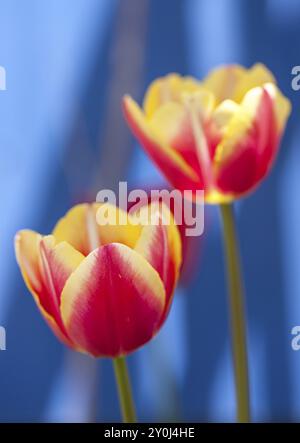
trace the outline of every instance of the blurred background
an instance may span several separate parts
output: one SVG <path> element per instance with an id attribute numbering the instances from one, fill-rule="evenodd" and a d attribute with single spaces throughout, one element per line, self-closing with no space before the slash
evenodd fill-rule
<path id="1" fill-rule="evenodd" d="M 0 351 L 0 421 L 112 421 L 120 419 L 111 361 L 97 361 L 69 352 L 55 339 L 38 312 L 16 265 L 13 248 L 13 236 L 18 229 L 30 228 L 46 234 L 51 231 L 56 221 L 75 203 L 87 200 L 93 201 L 101 187 L 116 189 L 119 180 L 126 180 L 134 187 L 156 187 L 164 184 L 162 177 L 134 141 L 125 125 L 120 106 L 120 99 L 125 92 L 140 101 L 149 82 L 171 71 L 201 77 L 218 64 L 236 62 L 249 66 L 258 61 L 265 63 L 274 73 L 282 90 L 294 105 L 277 163 L 271 175 L 255 194 L 238 204 L 238 221 L 247 292 L 247 312 L 249 336 L 251 389 L 253 416 L 256 421 L 300 421 L 300 354 L 291 349 L 291 328 L 300 324 L 300 204 L 299 93 L 291 89 L 291 67 L 299 65 L 300 19 L 300 4 L 298 0 L 29 0 L 0 0 L 0 65 L 6 69 L 6 91 L 0 91 L 0 173 L 1 195 L 0 242 L 0 323 L 7 330 L 7 351 Z M 173 420 L 190 421 L 232 421 L 235 416 L 235 408 L 219 214 L 216 208 L 208 207 L 205 233 L 193 254 L 189 271 L 180 284 L 171 314 L 163 330 L 151 344 L 129 358 L 139 418 L 145 421 Z"/>

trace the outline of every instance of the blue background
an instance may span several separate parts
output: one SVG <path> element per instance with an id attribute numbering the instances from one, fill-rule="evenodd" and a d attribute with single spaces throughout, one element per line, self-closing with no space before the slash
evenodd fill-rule
<path id="1" fill-rule="evenodd" d="M 274 73 L 282 90 L 294 105 L 277 163 L 270 176 L 257 192 L 237 205 L 239 230 L 246 283 L 252 405 L 254 419 L 261 421 L 296 421 L 300 419 L 300 354 L 291 349 L 291 328 L 300 324 L 300 206 L 299 93 L 291 89 L 291 68 L 299 64 L 300 4 L 297 0 L 36 0 L 0 0 L 0 65 L 6 69 L 7 91 L 0 91 L 0 168 L 1 202 L 0 237 L 0 323 L 7 331 L 7 351 L 0 351 L 0 421 L 60 421 L 119 420 L 119 410 L 110 360 L 94 361 L 66 350 L 56 341 L 40 316 L 22 280 L 14 258 L 13 237 L 18 228 L 32 228 L 44 233 L 51 232 L 56 220 L 75 202 L 93 200 L 101 187 L 116 187 L 119 180 L 126 179 L 134 186 L 161 182 L 161 176 L 135 143 L 124 123 L 120 107 L 120 98 L 126 91 L 140 100 L 151 79 L 172 71 L 201 77 L 218 64 L 236 62 L 249 66 L 258 61 L 265 63 Z M 148 346 L 129 358 L 139 416 L 143 420 L 233 420 L 235 413 L 227 308 L 219 220 L 217 208 L 207 208 L 208 225 L 204 235 L 201 256 L 196 266 L 197 271 L 190 283 L 179 288 L 171 314 L 161 334 Z"/>

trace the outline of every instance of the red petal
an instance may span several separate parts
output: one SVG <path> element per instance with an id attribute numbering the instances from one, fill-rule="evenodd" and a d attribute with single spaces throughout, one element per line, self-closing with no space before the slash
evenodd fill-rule
<path id="1" fill-rule="evenodd" d="M 158 274 L 143 257 L 128 247 L 117 243 L 113 243 L 101 247 L 85 258 L 68 280 L 63 291 L 61 309 L 63 319 L 70 337 L 85 351 L 95 356 L 109 356 L 113 357 L 131 352 L 150 340 L 157 331 L 165 304 L 165 293 L 163 285 Z"/>
<path id="2" fill-rule="evenodd" d="M 174 291 L 179 275 L 179 271 L 182 259 L 181 254 L 181 242 L 180 235 L 172 214 L 169 210 L 166 205 L 158 202 L 153 202 L 149 205 L 147 205 L 140 209 L 139 214 L 141 217 L 148 212 L 153 214 L 153 218 L 152 223 L 144 227 L 135 248 L 158 272 L 164 284 L 166 292 L 166 303 L 165 312 L 162 319 L 163 322 L 170 308 Z M 162 222 L 164 218 L 165 223 Z"/>
<path id="3" fill-rule="evenodd" d="M 221 192 L 234 194 L 238 196 L 250 191 L 258 184 L 260 180 L 265 174 L 270 164 L 270 161 L 274 154 L 277 144 L 275 133 L 273 106 L 271 98 L 265 89 L 261 88 L 255 88 L 247 94 L 244 101 L 245 105 L 249 107 L 249 112 L 253 113 L 252 120 L 247 121 L 245 118 L 249 118 L 250 114 L 243 116 L 243 107 L 241 107 L 241 115 L 234 116 L 236 125 L 238 127 L 240 117 L 241 126 L 240 133 L 228 149 L 225 144 L 223 148 L 225 158 L 220 160 L 217 166 L 217 186 Z M 256 104 L 250 102 L 251 98 L 258 97 L 259 93 L 259 98 Z M 234 130 L 228 138 L 228 142 L 231 142 L 230 137 L 235 138 Z M 226 150 L 231 151 L 227 154 Z M 249 105 L 247 101 L 249 98 Z"/>
<path id="4" fill-rule="evenodd" d="M 58 311 L 58 296 L 52 292 L 49 292 L 49 286 L 45 281 L 45 275 L 43 267 L 42 260 L 40 253 L 40 245 L 43 240 L 41 235 L 32 231 L 24 230 L 18 233 L 15 240 L 15 245 L 16 255 L 24 280 L 36 303 L 41 313 L 50 327 L 58 338 L 67 345 L 74 347 L 70 340 L 61 321 L 60 315 Z M 49 244 L 49 239 L 45 241 Z M 67 276 L 65 274 L 64 280 Z"/>

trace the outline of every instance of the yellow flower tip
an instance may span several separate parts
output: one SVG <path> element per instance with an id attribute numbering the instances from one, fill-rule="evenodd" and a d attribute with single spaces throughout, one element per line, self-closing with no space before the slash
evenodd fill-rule
<path id="1" fill-rule="evenodd" d="M 127 94 L 123 95 L 123 96 L 122 100 L 124 104 L 128 104 L 129 102 L 133 101 L 132 97 L 128 94 Z"/>

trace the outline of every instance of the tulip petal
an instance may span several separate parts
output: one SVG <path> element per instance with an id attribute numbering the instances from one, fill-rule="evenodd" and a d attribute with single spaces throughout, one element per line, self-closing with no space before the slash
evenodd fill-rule
<path id="1" fill-rule="evenodd" d="M 212 94 L 206 90 L 200 91 L 200 90 L 192 95 L 186 93 L 182 97 L 182 103 L 169 102 L 163 105 L 159 108 L 148 122 L 150 130 L 154 133 L 158 134 L 160 139 L 178 152 L 199 176 L 203 176 L 201 170 L 198 160 L 196 143 L 193 128 L 189 103 L 192 98 L 194 105 L 197 109 L 197 117 L 205 132 L 209 118 L 212 112 L 214 105 L 214 99 Z M 208 143 L 209 147 L 212 144 Z M 204 134 L 207 136 L 210 134 Z"/>
<path id="2" fill-rule="evenodd" d="M 204 80 L 202 84 L 203 86 L 214 94 L 217 104 L 227 99 L 235 100 L 236 88 L 239 83 L 247 72 L 245 68 L 240 65 L 236 64 L 222 66 L 211 71 L 211 72 Z"/>
<path id="3" fill-rule="evenodd" d="M 171 291 L 168 282 L 169 275 L 168 274 L 169 262 L 170 254 L 168 244 L 167 234 L 165 226 L 161 225 L 161 221 L 156 225 L 152 225 L 144 226 L 140 237 L 136 245 L 134 250 L 144 257 L 147 261 L 158 273 L 166 289 L 167 294 Z"/>
<path id="4" fill-rule="evenodd" d="M 264 88 L 272 99 L 274 109 L 276 125 L 276 130 L 279 136 L 281 135 L 285 127 L 286 123 L 291 111 L 291 104 L 289 100 L 285 97 L 275 85 L 271 83 L 264 84 Z"/>
<path id="5" fill-rule="evenodd" d="M 243 106 L 241 105 L 239 109 L 230 121 L 225 130 L 223 139 L 217 148 L 214 161 L 217 186 L 222 192 L 234 194 L 240 194 L 249 190 L 255 182 L 257 166 L 257 140 L 258 134 L 257 127 L 254 123 L 255 119 L 255 114 L 261 102 L 262 92 L 261 88 L 256 88 L 245 101 L 251 102 L 252 106 Z"/>
<path id="6" fill-rule="evenodd" d="M 158 109 L 163 105 L 169 102 L 181 102 L 181 97 L 182 93 L 192 93 L 198 90 L 201 84 L 195 79 L 189 76 L 185 77 L 181 77 L 180 75 L 173 73 L 165 76 L 157 79 L 150 85 L 146 93 L 144 101 L 143 106 L 144 111 L 147 118 L 151 118 Z"/>
<path id="7" fill-rule="evenodd" d="M 90 204 L 80 204 L 75 206 L 67 212 L 65 216 L 59 220 L 54 229 L 53 234 L 55 238 L 58 243 L 63 241 L 67 242 L 84 255 L 86 255 L 90 252 L 91 248 L 87 229 L 87 220 Z"/>
<path id="8" fill-rule="evenodd" d="M 61 293 L 67 280 L 73 271 L 77 268 L 84 258 L 84 255 L 79 252 L 66 242 L 62 242 L 56 245 L 54 236 L 46 236 L 40 241 L 41 271 L 46 292 L 42 301 L 43 305 L 47 312 L 53 316 L 60 327 L 64 330 L 60 315 L 60 303 Z"/>
<path id="9" fill-rule="evenodd" d="M 102 204 L 95 204 L 94 208 L 96 211 L 96 221 L 99 227 L 99 232 L 101 245 L 105 245 L 111 243 L 121 243 L 133 249 L 140 235 L 141 230 L 141 226 L 132 223 L 130 215 L 124 210 L 108 203 L 104 203 Z"/>
<path id="10" fill-rule="evenodd" d="M 65 241 L 72 245 L 77 250 L 86 256 L 93 250 L 102 245 L 112 242 L 116 242 L 123 243 L 130 247 L 134 246 L 140 234 L 140 228 L 129 223 L 122 225 L 118 222 L 122 217 L 128 215 L 124 211 L 111 205 L 98 203 L 92 204 L 80 204 L 73 207 L 64 217 L 59 220 L 54 229 L 53 234 L 57 242 Z M 104 225 L 104 221 L 101 225 L 101 220 L 105 218 L 107 210 L 109 212 L 108 216 L 113 222 Z"/>
<path id="11" fill-rule="evenodd" d="M 268 98 L 268 104 L 265 108 L 269 107 L 268 111 L 262 112 L 256 117 L 260 125 L 261 131 L 268 126 L 266 121 L 269 121 L 269 130 L 267 134 L 265 130 L 265 142 L 259 151 L 257 178 L 258 182 L 265 177 L 265 176 L 271 168 L 276 158 L 282 133 L 291 110 L 291 105 L 289 101 L 279 90 L 273 83 L 264 84 L 264 89 L 265 93 Z M 269 110 L 269 119 L 266 115 Z"/>
<path id="12" fill-rule="evenodd" d="M 198 177 L 199 186 L 200 188 L 203 181 L 200 165 L 198 160 L 193 131 L 189 115 L 183 105 L 178 103 L 170 102 L 161 107 L 154 115 L 152 119 L 148 122 L 149 130 L 158 134 L 161 140 L 179 154 L 193 170 L 194 170 Z"/>
<path id="13" fill-rule="evenodd" d="M 34 231 L 28 230 L 22 230 L 17 233 L 15 237 L 15 250 L 17 261 L 19 265 L 24 280 L 28 287 L 29 291 L 40 292 L 42 284 L 41 281 L 39 248 L 39 246 L 42 236 Z"/>
<path id="14" fill-rule="evenodd" d="M 231 100 L 227 99 L 220 103 L 220 104 L 214 111 L 211 118 L 211 126 L 215 133 L 215 137 L 220 140 L 224 135 L 227 127 L 230 121 L 239 110 L 240 106 L 235 102 Z"/>
<path id="15" fill-rule="evenodd" d="M 61 301 L 61 311 L 63 320 L 67 330 L 74 342 L 89 353 L 95 356 L 108 356 L 113 357 L 131 352 L 151 339 L 157 331 L 159 323 L 165 304 L 165 291 L 159 275 L 141 255 L 122 244 L 113 243 L 103 246 L 89 254 L 70 277 L 63 290 Z"/>
<path id="16" fill-rule="evenodd" d="M 161 170 L 167 178 L 177 189 L 182 190 L 186 189 L 193 190 L 199 189 L 199 177 L 195 171 L 183 158 L 176 150 L 171 148 L 150 126 L 139 106 L 129 97 L 127 95 L 124 99 L 124 108 L 125 116 L 131 129 L 141 144 L 145 149 L 149 155 Z"/>
<path id="17" fill-rule="evenodd" d="M 166 303 L 164 319 L 168 312 L 171 304 L 173 294 L 178 278 L 182 259 L 181 252 L 181 242 L 180 235 L 172 214 L 165 204 L 155 202 L 143 207 L 139 210 L 139 218 L 149 220 L 149 224 L 145 225 L 142 230 L 141 235 L 135 247 L 135 251 L 139 252 L 151 265 L 159 274 L 164 284 L 166 292 Z"/>
<path id="18" fill-rule="evenodd" d="M 164 77 L 159 78 L 152 82 L 147 91 L 144 99 L 143 106 L 145 113 L 148 118 L 151 118 L 160 106 L 170 101 L 175 101 L 178 94 L 178 90 L 180 86 L 180 75 L 172 73 Z"/>
<path id="19" fill-rule="evenodd" d="M 234 97 L 233 97 L 236 102 L 241 102 L 247 92 L 256 87 L 262 86 L 266 83 L 277 83 L 271 71 L 266 68 L 266 66 L 260 63 L 255 64 L 248 70 L 245 73 L 241 78 L 237 85 L 234 93 Z"/>
<path id="20" fill-rule="evenodd" d="M 214 93 L 217 101 L 219 103 L 227 99 L 230 99 L 238 103 L 240 103 L 247 92 L 251 89 L 258 86 L 262 86 L 267 82 L 276 83 L 275 79 L 271 72 L 261 63 L 257 63 L 249 69 L 246 69 L 240 65 L 236 64 L 219 67 L 212 71 L 203 81 L 203 86 Z"/>
<path id="21" fill-rule="evenodd" d="M 22 230 L 16 235 L 15 244 L 16 257 L 21 270 L 22 275 L 27 287 L 31 293 L 41 313 L 50 327 L 58 338 L 67 345 L 72 346 L 72 344 L 64 329 L 58 324 L 60 316 L 57 316 L 57 310 L 53 308 L 53 302 L 49 300 L 49 294 L 44 281 L 42 266 L 42 262 L 40 254 L 40 244 L 42 240 L 42 236 L 34 231 L 26 230 Z"/>
<path id="22" fill-rule="evenodd" d="M 235 194 L 242 194 L 250 190 L 257 185 L 261 175 L 261 171 L 266 172 L 271 155 L 275 151 L 277 144 L 277 139 L 274 124 L 274 116 L 272 99 L 264 87 L 255 87 L 246 94 L 240 106 L 240 108 L 232 118 L 225 129 L 224 136 L 217 149 L 215 160 L 218 188 L 224 192 L 229 192 Z"/>

